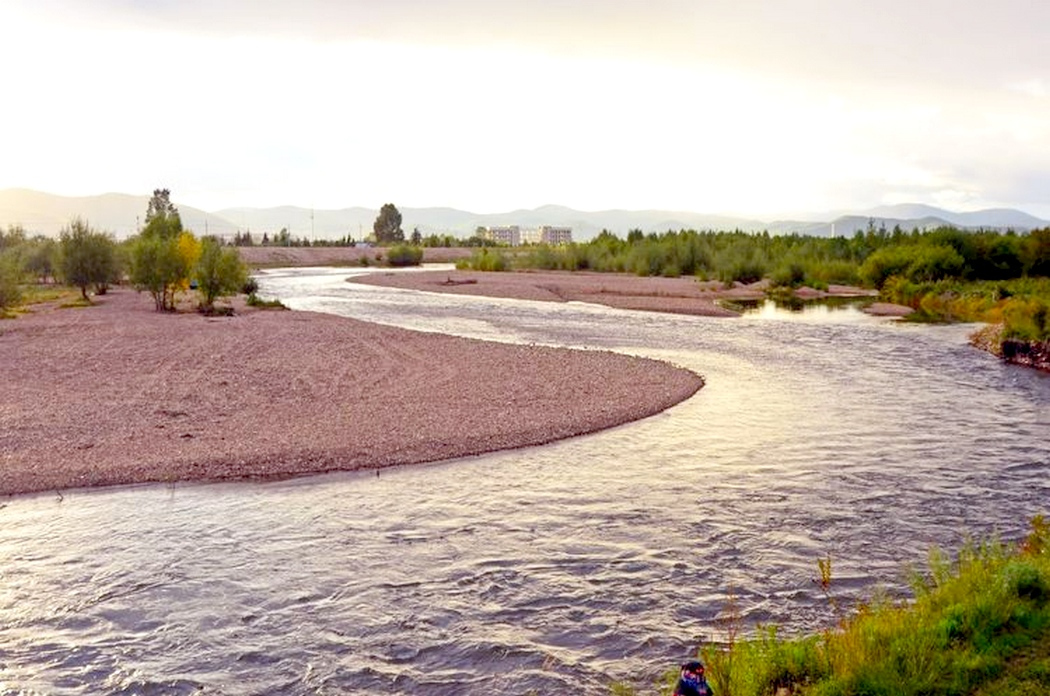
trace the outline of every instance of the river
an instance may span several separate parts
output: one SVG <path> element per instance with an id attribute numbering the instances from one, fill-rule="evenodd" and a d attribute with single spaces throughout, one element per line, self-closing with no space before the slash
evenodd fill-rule
<path id="1" fill-rule="evenodd" d="M 11 498 L 0 503 L 0 694 L 606 694 L 615 679 L 646 689 L 666 669 L 737 624 L 746 631 L 770 621 L 795 634 L 827 626 L 835 616 L 816 579 L 818 558 L 832 559 L 832 596 L 844 604 L 878 591 L 906 597 L 909 568 L 921 568 L 932 546 L 954 552 L 969 536 L 1019 539 L 1032 515 L 1046 513 L 1050 496 L 1050 375 L 1007 365 L 967 345 L 968 326 L 920 326 L 873 318 L 849 308 L 792 314 L 769 309 L 733 320 L 623 311 L 576 303 L 554 304 L 428 294 L 345 283 L 347 268 L 266 271 L 259 284 L 291 307 L 482 339 L 613 350 L 667 360 L 702 373 L 707 384 L 696 396 L 653 418 L 553 445 L 367 474 L 337 474 L 266 483 L 153 485 Z"/>

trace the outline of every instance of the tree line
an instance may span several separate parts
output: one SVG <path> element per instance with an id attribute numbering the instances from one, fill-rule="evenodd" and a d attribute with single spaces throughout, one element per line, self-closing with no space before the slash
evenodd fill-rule
<path id="1" fill-rule="evenodd" d="M 753 234 L 740 231 L 705 231 L 685 230 L 646 234 L 636 228 L 622 238 L 606 230 L 589 242 L 558 246 L 539 245 L 512 252 L 503 249 L 475 254 L 479 260 L 492 255 L 503 255 L 506 268 L 624 272 L 645 276 L 695 276 L 704 280 L 750 283 L 767 277 L 776 285 L 824 287 L 831 283 L 862 284 L 880 289 L 889 277 L 902 275 L 916 282 L 949 278 L 1000 280 L 1050 273 L 1050 229 L 1021 234 L 962 230 L 944 227 L 929 231 L 876 230 L 858 231 L 853 237 Z"/>
<path id="2" fill-rule="evenodd" d="M 888 230 L 871 225 L 849 237 L 756 234 L 739 231 L 707 231 L 685 230 L 650 233 L 632 229 L 624 238 L 605 230 L 589 242 L 558 246 L 542 245 L 518 249 L 479 249 L 460 267 L 491 271 L 529 269 L 634 273 L 640 276 L 689 277 L 733 283 L 751 283 L 767 278 L 774 294 L 805 286 L 826 290 L 831 284 L 858 285 L 879 290 L 883 300 L 912 306 L 918 319 L 982 321 L 1004 324 L 1004 337 L 1033 341 L 1050 341 L 1050 228 L 1022 233 L 959 229 L 950 226 L 906 232 L 898 227 Z"/>
<path id="3" fill-rule="evenodd" d="M 175 311 L 178 294 L 196 290 L 199 299 L 198 310 L 207 313 L 214 312 L 216 299 L 242 291 L 248 283 L 248 271 L 238 254 L 213 236 L 198 237 L 183 227 L 177 208 L 170 201 L 170 191 L 157 188 L 148 202 L 145 227 L 136 235 L 119 244 L 111 234 L 92 228 L 87 221 L 76 218 L 62 229 L 58 240 L 38 235 L 30 238 L 21 227 L 11 226 L 5 231 L 0 228 L 0 311 L 22 302 L 22 282 L 29 277 L 40 283 L 64 282 L 79 289 L 82 301 L 89 302 L 89 291 L 104 295 L 111 285 L 127 281 L 138 290 L 149 292 L 158 311 Z"/>

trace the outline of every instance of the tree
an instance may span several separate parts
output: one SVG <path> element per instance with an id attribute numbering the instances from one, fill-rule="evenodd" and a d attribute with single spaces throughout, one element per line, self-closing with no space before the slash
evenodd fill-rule
<path id="1" fill-rule="evenodd" d="M 166 220 L 171 217 L 179 217 L 177 209 L 170 201 L 170 191 L 167 189 L 155 189 L 148 205 L 146 217 L 147 228 L 150 222 L 156 219 Z"/>
<path id="2" fill-rule="evenodd" d="M 58 242 L 52 238 L 37 236 L 27 243 L 28 249 L 25 259 L 25 270 L 33 275 L 42 283 L 48 283 L 56 278 L 59 254 Z"/>
<path id="3" fill-rule="evenodd" d="M 199 259 L 196 266 L 195 276 L 201 300 L 201 310 L 208 314 L 213 311 L 215 301 L 218 297 L 235 294 L 245 285 L 248 279 L 247 269 L 236 250 L 222 246 L 215 237 L 205 237 L 201 242 Z"/>
<path id="4" fill-rule="evenodd" d="M 411 244 L 415 246 L 420 246 L 423 241 L 423 237 L 421 232 L 418 227 L 415 227 L 411 236 Z"/>
<path id="5" fill-rule="evenodd" d="M 1050 276 L 1050 227 L 1031 231 L 1024 245 L 1024 255 L 1026 271 L 1031 276 Z"/>
<path id="6" fill-rule="evenodd" d="M 0 251 L 7 249 L 11 249 L 20 246 L 26 242 L 26 234 L 24 228 L 20 225 L 9 225 L 7 232 L 0 228 Z"/>
<path id="7" fill-rule="evenodd" d="M 102 293 L 117 274 L 117 258 L 116 243 L 110 235 L 93 230 L 87 223 L 78 217 L 60 232 L 60 272 L 66 283 L 78 287 L 81 291 L 83 299 L 88 300 L 87 288 L 94 283 Z"/>
<path id="8" fill-rule="evenodd" d="M 200 254 L 200 245 L 192 233 L 184 230 L 177 210 L 170 202 L 168 189 L 157 189 L 150 200 L 147 213 L 147 224 L 131 245 L 130 264 L 130 275 L 132 283 L 140 290 L 147 290 L 154 299 L 157 311 L 174 311 L 177 292 L 189 290 L 189 278 Z"/>
<path id="9" fill-rule="evenodd" d="M 4 310 L 19 304 L 22 300 L 21 281 L 23 272 L 20 261 L 15 249 L 5 249 L 0 246 L 0 318 L 4 317 Z"/>
<path id="10" fill-rule="evenodd" d="M 401 228 L 402 216 L 394 204 L 388 203 L 383 205 L 377 218 L 374 223 L 373 230 L 377 243 L 384 244 L 404 242 L 404 233 Z"/>

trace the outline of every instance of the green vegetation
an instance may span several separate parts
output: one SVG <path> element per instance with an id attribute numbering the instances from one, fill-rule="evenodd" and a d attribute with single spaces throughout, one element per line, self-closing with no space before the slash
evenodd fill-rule
<path id="1" fill-rule="evenodd" d="M 888 231 L 872 225 L 850 237 L 772 236 L 768 234 L 684 230 L 659 234 L 633 230 L 623 239 L 605 230 L 591 242 L 553 247 L 542 244 L 515 249 L 481 249 L 459 264 L 460 268 L 488 271 L 534 268 L 546 270 L 626 272 L 643 276 L 694 277 L 703 280 L 717 279 L 727 283 L 751 283 L 764 278 L 770 280 L 769 294 L 779 297 L 803 286 L 826 290 L 830 284 L 862 285 L 880 290 L 881 299 L 913 308 L 915 321 L 980 321 L 1003 324 L 1002 338 L 1038 342 L 1050 339 L 1050 228 L 1024 234 L 961 230 L 950 227 L 907 233 L 898 228 Z"/>
<path id="2" fill-rule="evenodd" d="M 456 265 L 458 269 L 469 269 L 483 271 L 507 271 L 511 266 L 508 256 L 501 250 L 482 247 L 474 250 L 470 258 L 471 259 L 458 261 Z"/>
<path id="3" fill-rule="evenodd" d="M 386 253 L 388 266 L 395 267 L 417 266 L 421 263 L 423 255 L 423 248 L 407 244 L 399 244 L 390 248 Z"/>
<path id="4" fill-rule="evenodd" d="M 969 696 L 1032 695 L 1050 693 L 1050 522 L 1037 515 L 1024 542 L 1014 547 L 995 541 L 965 546 L 953 562 L 938 551 L 931 552 L 927 572 L 913 575 L 914 601 L 902 605 L 882 599 L 861 606 L 848 616 L 840 616 L 837 626 L 817 635 L 793 639 L 782 638 L 775 627 L 764 627 L 753 639 L 737 640 L 738 622 L 730 622 L 728 645 L 705 647 L 698 656 L 706 663 L 708 678 L 718 696 Z M 841 613 L 832 593 L 831 561 L 820 561 L 821 585 L 837 615 Z M 675 671 L 668 672 L 658 692 L 666 696 L 673 688 Z M 635 693 L 630 688 L 618 683 L 614 693 Z"/>
<path id="5" fill-rule="evenodd" d="M 194 274 L 200 299 L 200 310 L 206 314 L 215 313 L 215 301 L 218 297 L 235 294 L 248 282 L 248 271 L 236 250 L 222 245 L 218 240 L 212 237 L 206 237 L 201 240 L 199 257 Z"/>
<path id="6" fill-rule="evenodd" d="M 289 309 L 281 301 L 276 299 L 266 300 L 259 298 L 257 294 L 252 293 L 247 296 L 246 304 L 249 306 L 261 309 L 273 309 L 284 310 Z"/>
<path id="7" fill-rule="evenodd" d="M 391 203 L 387 203 L 382 206 L 373 226 L 373 230 L 376 241 L 381 244 L 399 243 L 405 241 L 404 233 L 401 228 L 402 216 L 396 207 Z"/>
<path id="8" fill-rule="evenodd" d="M 66 283 L 79 288 L 83 302 L 89 303 L 88 286 L 95 285 L 97 294 L 105 294 L 110 284 L 119 281 L 121 273 L 116 243 L 111 235 L 94 230 L 83 220 L 76 218 L 68 226 L 63 229 L 60 236 L 59 273 Z"/>
<path id="9" fill-rule="evenodd" d="M 191 232 L 184 229 L 177 209 L 171 204 L 169 189 L 156 189 L 148 205 L 145 228 L 135 237 L 128 241 L 130 252 L 130 280 L 138 289 L 149 291 L 154 300 L 157 311 L 175 311 L 177 295 L 194 287 L 198 290 L 200 301 L 199 309 L 205 313 L 215 313 L 215 300 L 219 297 L 234 294 L 246 283 L 248 274 L 246 267 L 235 250 L 224 246 L 214 237 L 199 239 Z"/>
<path id="10" fill-rule="evenodd" d="M 702 651 L 715 692 L 724 696 L 758 696 L 777 692 L 813 696 L 883 695 L 965 696 L 999 683 L 1000 694 L 1005 685 L 1026 684 L 1043 694 L 1050 685 L 1047 656 L 1050 639 L 1050 524 L 1041 516 L 1031 521 L 1031 531 L 1024 543 L 1014 548 L 995 541 L 963 548 L 954 563 L 938 552 L 931 553 L 928 572 L 913 577 L 914 601 L 902 606 L 882 599 L 861 607 L 821 635 L 792 640 L 781 639 L 775 628 L 767 628 L 759 637 L 729 645 L 726 649 L 711 647 Z M 832 601 L 831 561 L 821 562 L 821 582 Z"/>
<path id="11" fill-rule="evenodd" d="M 190 285 L 190 274 L 200 254 L 199 244 L 193 234 L 183 230 L 181 219 L 176 208 L 170 202 L 168 189 L 157 189 L 149 202 L 145 228 L 138 235 L 130 240 L 130 279 L 137 289 L 149 291 L 154 300 L 157 311 L 174 311 L 177 293 L 188 290 Z"/>
<path id="12" fill-rule="evenodd" d="M 12 252 L 0 251 L 0 318 L 7 317 L 9 311 L 20 304 L 22 300 L 21 279 L 22 273 L 20 265 Z"/>

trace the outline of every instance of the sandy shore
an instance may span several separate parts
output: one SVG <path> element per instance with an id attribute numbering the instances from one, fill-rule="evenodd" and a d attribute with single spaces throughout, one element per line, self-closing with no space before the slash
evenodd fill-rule
<path id="1" fill-rule="evenodd" d="M 701 282 L 691 277 L 667 278 L 591 272 L 537 271 L 508 272 L 442 271 L 424 271 L 410 274 L 379 272 L 353 278 L 353 282 L 426 291 L 561 302 L 574 301 L 594 303 L 624 309 L 655 311 L 705 316 L 734 317 L 740 314 L 719 304 L 720 301 L 753 301 L 765 299 L 768 281 L 725 288 L 720 281 Z M 804 299 L 816 299 L 832 297 L 868 297 L 873 293 L 859 288 L 832 285 L 826 292 L 802 287 L 795 294 Z"/>
<path id="2" fill-rule="evenodd" d="M 542 443 L 598 430 L 655 414 L 689 397 L 703 385 L 697 374 L 659 362 L 610 353 L 497 344 L 391 328 L 323 314 L 248 310 L 232 318 L 205 318 L 194 313 L 163 315 L 153 312 L 150 296 L 118 289 L 85 309 L 49 309 L 0 323 L 0 356 L 5 382 L 0 397 L 0 495 L 78 487 L 189 480 L 262 479 L 432 461 Z"/>

